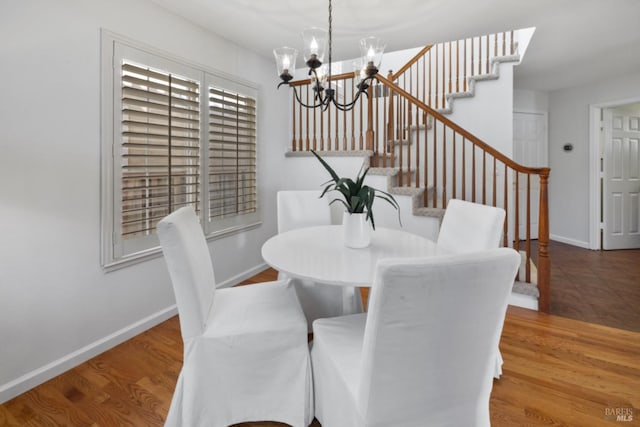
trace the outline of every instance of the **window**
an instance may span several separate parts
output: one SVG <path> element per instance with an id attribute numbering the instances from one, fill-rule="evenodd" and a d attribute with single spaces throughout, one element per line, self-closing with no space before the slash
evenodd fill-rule
<path id="1" fill-rule="evenodd" d="M 108 268 L 129 263 L 159 252 L 159 245 L 155 231 L 156 225 L 164 216 L 183 206 L 191 205 L 199 214 L 205 235 L 213 237 L 260 224 L 257 200 L 256 147 L 257 105 L 255 88 L 235 80 L 143 50 L 111 37 L 105 37 L 103 51 L 108 67 L 104 67 L 103 88 L 104 111 L 103 125 L 103 265 Z"/>

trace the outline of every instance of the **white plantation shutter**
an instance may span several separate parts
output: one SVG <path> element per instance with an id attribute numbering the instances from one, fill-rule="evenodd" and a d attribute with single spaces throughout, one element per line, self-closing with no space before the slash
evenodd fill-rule
<path id="1" fill-rule="evenodd" d="M 123 240 L 154 234 L 157 222 L 171 212 L 183 206 L 192 205 L 198 211 L 200 207 L 200 118 L 199 83 L 182 77 L 124 61 L 122 65 L 122 141 L 121 145 L 122 223 L 121 235 Z"/>
<path id="2" fill-rule="evenodd" d="M 103 107 L 102 254 L 103 264 L 107 269 L 144 259 L 160 252 L 155 227 L 164 216 L 183 206 L 191 205 L 199 213 L 204 231 L 210 237 L 246 229 L 260 223 L 257 195 L 256 154 L 257 90 L 250 84 L 171 59 L 165 54 L 153 53 L 107 37 L 103 42 Z"/>
<path id="3" fill-rule="evenodd" d="M 209 88 L 209 195 L 210 203 L 209 214 L 211 219 L 255 212 L 256 208 L 256 102 L 253 98 L 241 95 L 235 92 L 217 88 Z"/>
<path id="4" fill-rule="evenodd" d="M 209 201 L 208 220 L 210 233 L 232 229 L 238 226 L 258 222 L 256 158 L 257 106 L 255 89 L 216 78 L 208 78 L 208 89 L 208 197 Z"/>

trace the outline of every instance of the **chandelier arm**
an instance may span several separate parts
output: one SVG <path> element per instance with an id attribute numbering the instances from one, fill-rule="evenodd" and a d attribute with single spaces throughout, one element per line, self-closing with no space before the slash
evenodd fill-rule
<path id="1" fill-rule="evenodd" d="M 319 104 L 315 104 L 315 103 L 310 105 L 303 102 L 300 97 L 295 86 L 289 85 L 292 89 L 293 89 L 295 97 L 299 104 L 306 108 L 317 108 L 322 106 L 325 105 L 324 99 L 320 98 L 320 102 Z M 318 97 L 318 95 L 315 96 Z"/>
<path id="2" fill-rule="evenodd" d="M 338 103 L 334 98 L 332 102 L 336 108 L 337 108 L 341 111 L 350 111 L 354 106 L 359 99 L 361 93 L 364 93 L 362 92 L 358 92 L 355 98 L 350 103 L 346 104 L 342 104 Z"/>
<path id="3" fill-rule="evenodd" d="M 352 109 L 355 105 L 363 93 L 368 99 L 368 94 L 367 89 L 359 89 L 354 99 L 350 103 L 344 104 L 339 103 L 334 99 L 331 100 L 335 107 L 342 111 L 348 111 Z M 364 84 L 368 81 L 376 80 L 374 75 L 363 80 L 360 84 Z M 367 84 L 367 88 L 369 87 Z"/>

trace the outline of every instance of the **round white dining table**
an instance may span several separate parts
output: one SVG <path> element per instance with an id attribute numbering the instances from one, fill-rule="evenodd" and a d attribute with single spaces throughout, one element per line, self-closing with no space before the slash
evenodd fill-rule
<path id="1" fill-rule="evenodd" d="M 342 225 L 330 225 L 296 229 L 276 235 L 265 242 L 262 248 L 262 256 L 266 263 L 275 269 L 291 277 L 310 280 L 334 285 L 366 287 L 371 286 L 376 264 L 379 259 L 392 258 L 427 257 L 436 255 L 437 251 L 436 243 L 423 237 L 401 230 L 378 227 L 372 231 L 370 246 L 356 249 L 344 246 Z"/>

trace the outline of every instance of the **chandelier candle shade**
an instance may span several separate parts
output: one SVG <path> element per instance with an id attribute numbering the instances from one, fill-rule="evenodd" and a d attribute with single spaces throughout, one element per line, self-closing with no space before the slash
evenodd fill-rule
<path id="1" fill-rule="evenodd" d="M 274 49 L 278 75 L 282 81 L 278 86 L 287 85 L 293 89 L 295 97 L 298 103 L 307 108 L 321 108 L 325 110 L 331 104 L 343 111 L 352 109 L 362 93 L 366 93 L 370 83 L 378 72 L 385 46 L 383 42 L 377 37 L 367 37 L 360 40 L 361 59 L 356 64 L 354 72 L 358 90 L 351 102 L 344 104 L 339 103 L 335 97 L 335 91 L 331 85 L 332 39 L 332 7 L 331 0 L 329 0 L 329 8 L 328 31 L 316 27 L 303 30 L 302 37 L 304 46 L 303 55 L 306 64 L 309 68 L 308 74 L 310 78 L 314 95 L 314 104 L 305 104 L 301 99 L 295 87 L 289 83 L 294 78 L 297 49 L 286 47 Z M 323 68 L 324 55 L 328 48 L 328 66 Z"/>

